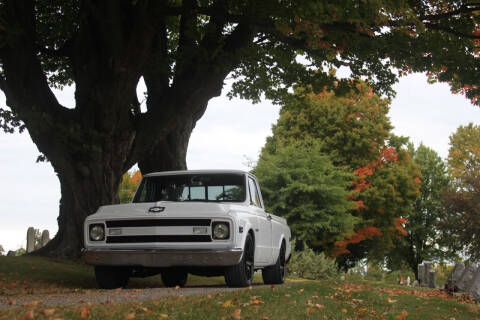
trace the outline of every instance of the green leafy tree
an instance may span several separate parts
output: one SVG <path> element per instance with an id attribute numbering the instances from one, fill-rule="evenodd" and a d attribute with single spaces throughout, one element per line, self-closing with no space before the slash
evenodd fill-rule
<path id="1" fill-rule="evenodd" d="M 444 239 L 439 229 L 439 222 L 444 220 L 446 215 L 442 202 L 442 196 L 450 184 L 445 163 L 438 155 L 435 151 L 421 144 L 416 150 L 413 145 L 409 145 L 409 152 L 415 164 L 419 167 L 420 173 L 420 193 L 412 206 L 407 211 L 403 217 L 407 220 L 405 227 L 407 234 L 394 242 L 395 247 L 388 253 L 387 257 L 388 267 L 394 270 L 407 266 L 415 273 L 415 277 L 418 279 L 418 270 L 417 266 L 425 260 L 441 260 L 445 258 L 451 257 L 451 251 L 444 246 Z"/>
<path id="2" fill-rule="evenodd" d="M 462 91 L 475 102 L 479 93 L 477 20 L 480 4 L 461 0 L 369 1 L 330 1 L 160 0 L 156 1 L 138 0 L 75 1 L 71 0 L 1 0 L 0 5 L 0 88 L 6 96 L 8 108 L 0 109 L 0 127 L 11 133 L 16 125 L 26 129 L 41 153 L 39 160 L 49 160 L 60 180 L 61 194 L 58 234 L 38 253 L 61 257 L 78 257 L 82 246 L 83 220 L 101 205 L 119 202 L 118 189 L 124 173 L 137 162 L 142 173 L 184 168 L 189 137 L 196 123 L 202 116 L 211 98 L 220 95 L 227 75 L 233 80 L 231 94 L 258 102 L 262 96 L 277 102 L 283 101 L 292 86 L 311 84 L 311 90 L 319 92 L 326 86 L 341 92 L 355 86 L 355 79 L 366 78 L 376 93 L 393 95 L 391 87 L 399 74 L 428 71 L 433 81 L 449 82 L 454 90 Z M 75 84 L 75 105 L 63 106 L 50 89 Z M 339 80 L 324 69 L 349 67 L 352 79 Z M 147 89 L 145 109 L 141 108 L 136 93 L 137 85 L 142 77 Z M 300 54 L 307 63 L 296 60 Z"/>
<path id="3" fill-rule="evenodd" d="M 448 160 L 448 166 L 449 172 L 452 177 L 460 188 L 463 182 L 464 177 L 480 176 L 480 125 L 474 125 L 472 122 L 467 125 L 458 127 L 455 133 L 450 136 L 450 147 L 447 162 Z"/>
<path id="4" fill-rule="evenodd" d="M 311 245 L 316 250 L 327 250 L 330 255 L 334 255 L 341 266 L 348 267 L 355 264 L 359 259 L 375 253 L 380 258 L 396 237 L 404 234 L 401 217 L 405 215 L 407 206 L 413 202 L 418 192 L 417 171 L 404 147 L 406 139 L 393 136 L 390 131 L 392 127 L 387 116 L 389 99 L 381 99 L 365 83 L 359 82 L 354 89 L 339 96 L 332 91 L 326 90 L 318 94 L 312 94 L 305 90 L 297 89 L 295 95 L 289 99 L 281 109 L 279 120 L 272 130 L 274 135 L 268 138 L 260 157 L 259 165 L 272 160 L 269 155 L 273 157 L 285 146 L 294 143 L 309 143 L 314 140 L 320 152 L 329 156 L 335 168 L 351 174 L 351 181 L 343 187 L 353 205 L 350 209 L 343 207 L 344 215 L 355 218 L 353 228 L 345 229 L 334 238 L 327 234 L 328 238 L 336 240 L 325 245 L 316 247 Z M 283 210 L 273 211 L 282 215 L 295 210 L 301 200 L 284 206 Z M 274 174 L 274 169 L 259 177 L 264 189 L 268 174 Z M 266 203 L 274 207 L 279 201 L 267 197 Z M 279 188 L 272 183 L 275 197 L 280 197 Z M 275 170 L 280 170 L 284 167 L 276 165 Z M 322 233 L 309 237 L 323 237 Z"/>
<path id="5" fill-rule="evenodd" d="M 448 170 L 452 180 L 452 184 L 448 191 L 444 194 L 444 202 L 445 208 L 448 214 L 441 226 L 441 231 L 446 242 L 452 249 L 460 252 L 474 259 L 480 259 L 480 156 L 480 126 L 471 124 L 464 126 L 460 126 L 455 133 L 450 136 L 450 146 L 448 158 Z"/>
<path id="6" fill-rule="evenodd" d="M 354 204 L 347 199 L 348 193 L 348 187 L 352 178 L 352 174 L 332 164 L 330 158 L 321 152 L 321 143 L 314 140 L 294 142 L 277 147 L 276 152 L 272 154 L 266 153 L 262 155 L 253 171 L 262 186 L 262 193 L 267 211 L 272 212 L 286 218 L 294 236 L 299 242 L 323 251 L 332 246 L 334 242 L 341 239 L 344 234 L 352 232 L 358 219 L 353 216 L 350 211 Z"/>
<path id="7" fill-rule="evenodd" d="M 5 251 L 2 245 L 0 245 L 0 256 L 3 255 L 4 255 Z"/>
<path id="8" fill-rule="evenodd" d="M 279 119 L 273 130 L 273 136 L 269 138 L 265 147 L 267 152 L 274 151 L 277 143 L 282 144 L 284 139 L 303 139 L 307 137 L 322 141 L 321 151 L 329 154 L 335 165 L 340 166 L 347 166 L 353 170 L 363 166 L 378 157 L 379 150 L 383 148 L 386 140 L 389 136 L 392 126 L 387 115 L 389 108 L 389 99 L 382 99 L 371 90 L 364 82 L 357 84 L 355 89 L 339 96 L 332 90 L 324 90 L 317 94 L 309 94 L 301 89 L 297 89 L 296 94 L 289 98 L 285 105 L 281 110 Z"/>

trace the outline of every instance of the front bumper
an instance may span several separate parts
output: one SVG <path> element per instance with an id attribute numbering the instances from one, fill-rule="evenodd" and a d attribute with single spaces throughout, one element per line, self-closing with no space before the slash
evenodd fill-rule
<path id="1" fill-rule="evenodd" d="M 193 266 L 198 267 L 202 266 L 206 267 L 230 266 L 238 264 L 240 262 L 244 249 L 236 248 L 227 250 L 169 250 L 167 249 L 157 250 L 86 250 L 83 255 L 83 258 L 86 263 L 92 265 L 117 266 L 132 266 L 155 267 Z"/>

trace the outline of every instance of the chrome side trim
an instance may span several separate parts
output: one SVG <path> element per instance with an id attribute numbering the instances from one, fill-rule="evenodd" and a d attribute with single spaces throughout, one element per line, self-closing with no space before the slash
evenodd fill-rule
<path id="1" fill-rule="evenodd" d="M 227 250 L 170 250 L 166 249 L 158 250 L 85 250 L 83 254 L 83 259 L 87 264 L 94 265 L 131 266 L 158 267 L 191 266 L 231 266 L 239 263 L 243 253 L 243 249 L 238 248 Z"/>

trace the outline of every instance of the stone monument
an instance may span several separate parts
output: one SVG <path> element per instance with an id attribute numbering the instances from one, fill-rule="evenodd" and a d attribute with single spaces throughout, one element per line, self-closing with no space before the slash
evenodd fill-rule
<path id="1" fill-rule="evenodd" d="M 465 267 L 464 273 L 463 271 L 461 278 L 457 281 L 456 286 L 458 290 L 467 292 L 467 290 L 471 283 L 477 271 L 477 266 L 474 264 L 470 264 Z"/>
<path id="2" fill-rule="evenodd" d="M 49 232 L 48 230 L 44 230 L 42 233 L 41 238 L 41 245 L 42 247 L 46 245 L 50 240 L 49 236 Z"/>
<path id="3" fill-rule="evenodd" d="M 34 251 L 35 239 L 35 230 L 33 227 L 29 227 L 27 231 L 27 237 L 26 252 L 29 253 L 33 251 Z"/>

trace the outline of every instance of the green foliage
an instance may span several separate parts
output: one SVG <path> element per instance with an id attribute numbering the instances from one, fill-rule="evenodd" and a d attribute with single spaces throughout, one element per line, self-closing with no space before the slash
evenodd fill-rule
<path id="1" fill-rule="evenodd" d="M 452 253 L 445 247 L 443 235 L 439 231 L 438 226 L 438 222 L 444 220 L 445 216 L 445 211 L 442 204 L 442 195 L 449 184 L 446 167 L 443 161 L 434 150 L 433 150 L 421 144 L 416 150 L 413 145 L 409 145 L 409 152 L 415 164 L 419 167 L 420 173 L 420 192 L 413 205 L 405 207 L 405 212 L 402 216 L 406 219 L 405 228 L 407 232 L 406 236 L 398 239 L 394 242 L 395 246 L 389 253 L 387 257 L 388 265 L 389 269 L 398 269 L 407 264 L 416 275 L 418 264 L 425 260 L 437 261 L 451 257 Z"/>
<path id="2" fill-rule="evenodd" d="M 441 231 L 446 243 L 453 249 L 456 250 L 473 259 L 480 259 L 480 253 L 480 141 L 480 126 L 471 124 L 464 126 L 460 126 L 455 133 L 450 136 L 450 147 L 448 159 L 448 170 L 452 180 L 452 184 L 448 191 L 443 195 L 443 200 L 447 216 L 441 224 Z"/>
<path id="3" fill-rule="evenodd" d="M 380 259 L 396 237 L 401 236 L 404 232 L 400 218 L 407 213 L 407 209 L 417 196 L 418 184 L 415 179 L 419 174 L 405 149 L 407 139 L 390 134 L 392 128 L 388 115 L 388 100 L 379 98 L 365 83 L 358 83 L 355 89 L 338 96 L 332 91 L 324 90 L 321 94 L 314 95 L 298 88 L 295 93 L 281 109 L 279 120 L 272 130 L 274 135 L 268 138 L 254 172 L 258 174 L 263 190 L 267 184 L 265 200 L 267 207 L 275 213 L 287 217 L 295 235 L 300 239 L 308 241 L 314 250 L 323 250 L 338 257 L 338 263 L 344 267 L 353 266 L 358 260 L 370 255 Z M 311 209 L 306 198 L 296 196 L 288 187 L 296 187 L 303 182 L 318 183 L 325 189 L 336 190 L 338 197 L 348 197 L 342 201 L 345 205 L 335 206 L 334 224 L 324 218 L 325 214 L 316 215 L 296 214 L 300 209 L 304 212 L 318 212 Z M 317 208 L 328 211 L 332 204 L 339 201 L 331 198 L 332 202 L 317 203 Z M 336 172 L 341 173 L 340 178 L 323 179 L 324 172 Z M 315 224 L 321 226 L 326 223 L 337 227 L 335 234 L 332 228 L 315 228 Z M 286 172 L 296 172 L 284 179 Z M 305 175 L 305 169 L 312 171 L 309 175 Z M 302 233 L 310 237 L 304 239 Z M 321 241 L 310 240 L 316 237 Z M 317 182 L 310 176 L 317 177 Z M 323 198 L 311 195 L 316 199 Z"/>
<path id="4" fill-rule="evenodd" d="M 307 246 L 302 251 L 293 250 L 291 258 L 287 266 L 288 275 L 294 277 L 298 277 L 306 279 L 315 280 L 338 279 L 339 275 L 339 271 L 334 259 L 326 257 L 324 253 L 317 253 Z"/>
<path id="5" fill-rule="evenodd" d="M 413 283 L 415 279 L 415 275 L 412 271 L 412 270 L 405 268 L 389 272 L 385 272 L 383 280 L 386 282 L 384 283 L 392 284 L 396 284 L 398 285 L 400 280 L 403 280 L 403 283 L 405 286 L 407 278 L 410 277 L 410 285 L 413 285 Z M 442 282 L 438 281 L 438 276 L 437 278 L 437 283 L 441 283 Z"/>
<path id="6" fill-rule="evenodd" d="M 352 232 L 357 219 L 350 214 L 352 203 L 347 200 L 348 190 L 352 175 L 333 165 L 329 158 L 321 152 L 321 143 L 314 140 L 299 142 L 292 142 L 282 146 L 278 146 L 273 154 L 263 153 L 253 171 L 262 186 L 262 193 L 266 207 L 266 210 L 286 218 L 294 236 L 300 241 L 305 242 L 317 249 L 324 250 L 333 245 L 334 241 L 339 240 L 343 234 Z"/>
<path id="7" fill-rule="evenodd" d="M 24 248 L 20 248 L 15 251 L 15 256 L 22 256 L 26 254 L 26 249 Z"/>
<path id="8" fill-rule="evenodd" d="M 328 154 L 336 166 L 349 166 L 352 171 L 365 165 L 369 162 L 376 159 L 380 150 L 384 147 L 384 141 L 389 137 L 392 126 L 387 115 L 389 108 L 389 100 L 381 98 L 373 93 L 371 89 L 364 83 L 359 83 L 356 88 L 341 96 L 336 95 L 334 91 L 324 91 L 317 95 L 305 94 L 304 90 L 297 89 L 296 94 L 292 96 L 281 110 L 277 124 L 273 128 L 273 137 L 269 138 L 265 147 L 267 152 L 274 152 L 276 144 L 281 144 L 284 139 L 300 139 L 311 138 L 322 141 L 321 151 Z"/>
<path id="9" fill-rule="evenodd" d="M 480 175 L 480 125 L 476 125 L 470 123 L 466 126 L 462 126 L 458 127 L 455 133 L 450 136 L 450 146 L 448 158 L 448 169 L 450 174 L 456 183 L 458 187 L 462 187 L 463 178 L 471 177 Z"/>
<path id="10" fill-rule="evenodd" d="M 382 281 L 383 280 L 385 276 L 385 272 L 380 264 L 376 263 L 372 264 L 370 264 L 368 265 L 368 269 L 365 275 L 365 279 L 370 280 L 378 281 Z"/>
<path id="11" fill-rule="evenodd" d="M 5 251 L 2 245 L 0 245 L 0 256 L 3 255 L 4 255 Z"/>

